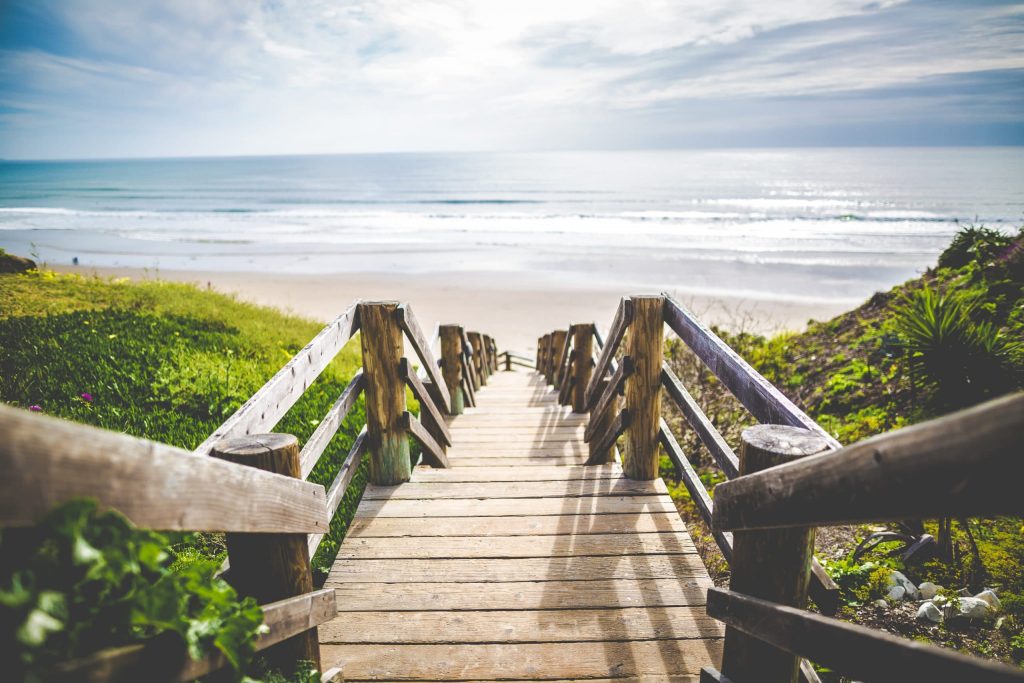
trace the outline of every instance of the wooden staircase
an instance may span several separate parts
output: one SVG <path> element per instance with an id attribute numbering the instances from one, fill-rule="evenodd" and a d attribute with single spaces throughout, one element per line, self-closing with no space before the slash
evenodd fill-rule
<path id="1" fill-rule="evenodd" d="M 528 680 L 672 677 L 674 681 L 698 680 L 700 668 L 720 663 L 723 628 L 705 614 L 705 596 L 711 582 L 661 479 L 637 481 L 624 478 L 619 464 L 583 467 L 588 453 L 582 437 L 587 418 L 558 405 L 556 393 L 534 372 L 498 372 L 476 393 L 477 406 L 450 420 L 449 469 L 416 468 L 410 482 L 390 487 L 368 485 L 325 587 L 337 590 L 338 616 L 318 629 L 324 668 L 339 667 L 345 680 Z"/>

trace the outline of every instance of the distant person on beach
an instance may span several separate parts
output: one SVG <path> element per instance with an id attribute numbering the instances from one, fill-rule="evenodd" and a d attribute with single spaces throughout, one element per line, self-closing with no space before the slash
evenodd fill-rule
<path id="1" fill-rule="evenodd" d="M 79 260 L 77 256 L 75 257 L 73 257 L 73 265 L 78 266 L 79 264 Z"/>

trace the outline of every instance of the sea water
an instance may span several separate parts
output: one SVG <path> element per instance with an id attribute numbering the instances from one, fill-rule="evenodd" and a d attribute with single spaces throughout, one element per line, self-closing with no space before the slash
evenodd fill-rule
<path id="1" fill-rule="evenodd" d="M 54 264 L 201 271 L 218 270 L 312 274 L 382 272 L 432 273 L 440 280 L 452 273 L 508 274 L 528 280 L 556 277 L 581 287 L 622 285 L 623 291 L 656 290 L 801 300 L 854 301 L 913 276 L 935 263 L 936 257 L 959 227 L 976 222 L 1011 231 L 1024 223 L 1024 148 L 816 148 L 796 149 L 357 155 L 0 163 L 0 247 Z"/>

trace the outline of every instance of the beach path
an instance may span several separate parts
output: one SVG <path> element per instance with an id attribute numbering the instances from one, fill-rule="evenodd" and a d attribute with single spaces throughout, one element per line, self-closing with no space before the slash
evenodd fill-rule
<path id="1" fill-rule="evenodd" d="M 339 666 L 346 681 L 383 680 L 479 681 L 662 678 L 697 682 L 701 667 L 720 665 L 723 629 L 705 614 L 705 595 L 711 581 L 661 479 L 648 482 L 625 479 L 618 464 L 583 467 L 587 457 L 583 434 L 587 418 L 558 405 L 556 393 L 534 372 L 499 372 L 477 393 L 477 407 L 451 419 L 450 469 L 415 468 L 411 481 L 395 487 L 368 486 L 325 586 L 337 589 L 338 616 L 318 629 L 324 670 Z"/>

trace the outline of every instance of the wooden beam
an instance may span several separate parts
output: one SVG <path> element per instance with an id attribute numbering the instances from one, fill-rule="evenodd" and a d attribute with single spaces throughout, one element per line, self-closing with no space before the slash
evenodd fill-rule
<path id="1" fill-rule="evenodd" d="M 208 455 L 217 442 L 225 438 L 270 431 L 303 394 L 306 389 L 321 373 L 359 328 L 358 305 L 352 305 L 319 333 L 202 443 L 193 451 L 198 455 Z"/>
<path id="2" fill-rule="evenodd" d="M 450 466 L 444 451 L 431 435 L 416 418 L 407 411 L 402 414 L 402 425 L 417 441 L 423 449 L 423 462 L 431 467 L 440 468 L 449 468 Z"/>
<path id="3" fill-rule="evenodd" d="M 441 325 L 439 330 L 441 345 L 441 369 L 443 378 L 452 400 L 450 415 L 458 415 L 463 414 L 466 402 L 464 390 L 462 386 L 463 376 L 461 359 L 462 353 L 462 341 L 459 327 L 455 325 Z"/>
<path id="4" fill-rule="evenodd" d="M 464 356 L 464 371 L 468 374 L 473 392 L 479 389 L 480 385 L 480 379 L 475 369 L 475 359 L 472 345 L 464 328 L 460 327 L 459 329 L 462 341 L 462 348 Z"/>
<path id="5" fill-rule="evenodd" d="M 425 413 L 433 422 L 433 426 L 429 430 L 434 438 L 441 441 L 444 446 L 452 446 L 452 436 L 441 414 L 420 378 L 413 370 L 407 358 L 403 357 L 400 362 L 400 373 L 404 378 L 406 383 L 411 389 L 421 408 L 421 416 Z M 421 418 L 421 422 L 425 421 Z"/>
<path id="6" fill-rule="evenodd" d="M 592 361 L 594 325 L 590 324 L 577 324 L 572 327 L 574 354 L 574 363 L 571 401 L 574 413 L 587 413 L 586 390 L 589 385 L 593 369 Z"/>
<path id="7" fill-rule="evenodd" d="M 1024 431 L 1024 393 L 1017 393 L 958 413 L 867 439 L 832 453 L 826 453 L 718 485 L 713 525 L 720 530 L 752 529 L 805 525 L 820 526 L 913 518 L 990 516 L 1024 514 L 1024 497 L 1020 496 L 1019 483 L 1024 473 L 1024 460 L 1020 456 L 1020 436 Z"/>
<path id="8" fill-rule="evenodd" d="M 600 436 L 595 438 L 593 443 L 594 447 L 590 453 L 599 455 L 606 453 L 614 447 L 616 441 L 631 424 L 631 416 L 628 408 L 623 408 L 609 425 L 606 431 Z M 594 465 L 605 464 L 607 460 L 598 461 L 593 454 L 586 462 L 587 465 Z M 590 458 L 595 458 L 592 462 Z"/>
<path id="9" fill-rule="evenodd" d="M 568 366 L 572 344 L 571 325 L 569 330 L 557 330 L 554 334 L 554 340 L 557 359 L 552 375 L 552 383 L 555 388 L 560 388 Z"/>
<path id="10" fill-rule="evenodd" d="M 371 454 L 369 479 L 373 483 L 381 485 L 397 484 L 408 480 L 411 474 L 411 466 L 408 437 L 399 420 L 406 407 L 406 398 L 404 382 L 400 374 L 400 360 L 403 354 L 402 329 L 398 316 L 399 304 L 395 302 L 365 302 L 360 304 L 359 313 L 363 331 L 361 338 L 363 366 L 366 377 L 365 401 L 369 444 Z"/>
<path id="11" fill-rule="evenodd" d="M 304 445 L 300 453 L 301 478 L 306 480 L 329 443 L 338 430 L 363 391 L 365 386 L 365 378 L 362 369 L 359 369 Z"/>
<path id="12" fill-rule="evenodd" d="M 1 526 L 26 526 L 39 522 L 56 506 L 71 499 L 81 497 L 95 498 L 102 507 L 117 510 L 139 527 L 163 530 L 304 533 L 325 531 L 329 523 L 322 486 L 213 459 L 195 457 L 192 453 L 167 445 L 0 405 L 0 522 Z"/>
<path id="13" fill-rule="evenodd" d="M 626 331 L 632 322 L 633 313 L 632 302 L 628 296 L 621 300 L 609 329 L 607 339 L 601 349 L 601 353 L 591 377 L 590 385 L 587 389 L 586 399 L 588 406 L 593 404 L 598 383 L 603 380 L 616 354 Z"/>
<path id="14" fill-rule="evenodd" d="M 230 582 L 241 597 L 252 597 L 260 604 L 312 593 L 313 585 L 306 534 L 268 534 L 228 533 L 225 540 L 231 569 Z M 298 440 L 291 434 L 261 434 L 229 439 L 219 442 L 211 453 L 211 457 L 297 479 L 301 478 Z M 290 672 L 298 661 L 310 661 L 320 670 L 320 654 L 317 633 L 315 629 L 303 631 L 276 645 L 265 654 L 274 667 Z"/>
<path id="15" fill-rule="evenodd" d="M 364 425 L 329 488 L 327 492 L 327 507 L 329 516 L 332 520 L 367 450 L 367 429 Z M 307 540 L 310 558 L 314 556 L 325 534 L 321 533 L 308 534 Z"/>
<path id="16" fill-rule="evenodd" d="M 662 385 L 712 456 L 729 479 L 735 478 L 739 471 L 739 460 L 731 448 L 668 365 L 664 364 L 662 370 Z"/>
<path id="17" fill-rule="evenodd" d="M 435 400 L 447 416 L 451 413 L 451 397 L 441 375 L 438 363 L 409 304 L 403 303 L 397 309 L 398 322 L 405 333 L 432 383 L 431 389 L 435 396 Z"/>
<path id="18" fill-rule="evenodd" d="M 697 319 L 695 315 L 668 294 L 663 294 L 666 300 L 665 311 L 665 320 L 677 335 L 747 409 L 759 422 L 786 425 L 808 429 L 825 438 L 831 448 L 839 448 L 840 444 L 751 366 L 713 332 Z"/>
<path id="19" fill-rule="evenodd" d="M 584 440 L 589 443 L 599 428 L 595 425 L 601 424 L 602 419 L 616 402 L 623 392 L 624 384 L 627 378 L 633 373 L 634 366 L 630 356 L 624 356 L 622 360 L 601 392 L 595 393 L 596 403 L 591 409 L 591 421 L 585 431 Z"/>
<path id="20" fill-rule="evenodd" d="M 867 628 L 719 588 L 709 588 L 707 596 L 707 614 L 735 628 L 781 649 L 807 658 L 853 680 L 901 683 L 908 681 L 968 681 L 980 683 L 1019 683 L 1024 680 L 1024 673 L 1019 669 L 916 641 L 897 637 L 879 630 Z"/>
<path id="21" fill-rule="evenodd" d="M 467 336 L 472 348 L 472 363 L 479 382 L 479 386 L 486 386 L 487 382 L 488 374 L 483 348 L 483 344 L 480 332 L 468 331 Z"/>
<path id="22" fill-rule="evenodd" d="M 626 433 L 623 466 L 625 476 L 635 479 L 652 479 L 658 477 L 658 422 L 660 418 L 661 389 L 661 371 L 663 363 L 663 340 L 665 299 L 661 296 L 635 296 L 630 299 L 632 303 L 633 317 L 626 340 L 626 354 L 632 358 L 635 369 L 624 385 L 624 405 L 630 416 L 630 423 Z"/>

